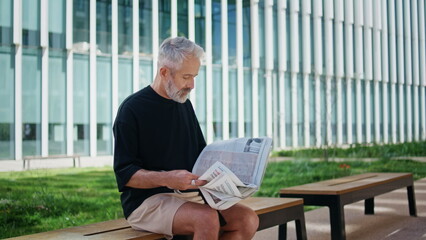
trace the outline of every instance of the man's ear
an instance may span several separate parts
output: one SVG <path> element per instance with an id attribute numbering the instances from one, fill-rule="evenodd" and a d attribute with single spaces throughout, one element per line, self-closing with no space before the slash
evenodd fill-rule
<path id="1" fill-rule="evenodd" d="M 170 73 L 169 69 L 165 67 L 161 67 L 159 71 L 161 79 L 162 78 L 166 78 Z"/>

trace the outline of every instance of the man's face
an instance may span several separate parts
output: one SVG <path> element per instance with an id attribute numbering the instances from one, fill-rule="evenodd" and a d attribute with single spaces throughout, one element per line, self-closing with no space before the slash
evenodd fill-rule
<path id="1" fill-rule="evenodd" d="M 184 103 L 187 99 L 190 92 L 194 87 L 194 82 L 195 78 L 198 74 L 200 63 L 199 59 L 193 57 L 187 59 L 183 61 L 181 68 L 176 70 L 170 70 L 165 84 L 165 89 L 168 96 L 173 100 L 180 103 Z"/>

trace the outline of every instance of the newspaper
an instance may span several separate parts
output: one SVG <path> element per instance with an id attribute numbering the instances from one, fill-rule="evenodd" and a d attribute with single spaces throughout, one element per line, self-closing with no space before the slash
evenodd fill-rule
<path id="1" fill-rule="evenodd" d="M 272 139 L 267 137 L 259 138 L 240 138 L 215 142 L 205 147 L 198 158 L 192 170 L 193 173 L 199 175 L 201 180 L 207 180 L 207 184 L 199 187 L 200 190 L 207 202 L 212 208 L 220 210 L 227 209 L 241 200 L 253 195 L 259 188 L 265 171 L 272 144 Z"/>

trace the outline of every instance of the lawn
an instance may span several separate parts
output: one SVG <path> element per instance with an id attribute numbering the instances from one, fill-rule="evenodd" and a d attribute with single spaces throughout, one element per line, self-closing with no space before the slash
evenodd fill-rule
<path id="1" fill-rule="evenodd" d="M 113 219 L 123 217 L 113 172 L 111 168 L 71 168 L 69 169 L 47 170 L 33 170 L 29 171 L 0 173 L 0 238 L 4 238 L 34 233 Z M 280 188 L 333 178 L 367 172 L 413 172 L 415 179 L 426 178 L 426 164 L 409 160 L 382 160 L 370 162 L 360 161 L 337 162 L 294 160 L 295 161 L 271 162 L 268 166 L 261 188 L 255 195 L 260 196 L 266 196 L 277 197 Z"/>

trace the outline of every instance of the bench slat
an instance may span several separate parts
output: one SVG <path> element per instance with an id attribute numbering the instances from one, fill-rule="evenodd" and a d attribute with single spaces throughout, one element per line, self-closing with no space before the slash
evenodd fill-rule
<path id="1" fill-rule="evenodd" d="M 162 239 L 164 235 L 149 232 L 137 231 L 132 229 L 124 218 L 112 220 L 81 226 L 63 229 L 40 233 L 14 238 L 15 240 L 26 239 L 62 239 L 66 240 L 77 239 L 88 239 L 92 240 L 103 239 L 140 239 L 147 240 Z M 251 208 L 261 217 L 270 222 L 265 222 L 266 226 L 274 225 L 278 225 L 286 219 L 295 219 L 303 225 L 302 229 L 299 229 L 302 240 L 306 238 L 306 234 L 303 207 L 303 199 L 297 198 L 278 198 L 256 197 L 251 197 L 241 201 L 241 203 Z M 284 215 L 276 216 L 280 220 L 274 220 L 266 216 L 268 214 L 282 214 Z M 298 208 L 296 212 L 296 207 Z"/>
<path id="2" fill-rule="evenodd" d="M 285 194 L 287 193 L 292 194 L 307 194 L 330 195 L 337 195 L 369 188 L 375 186 L 405 178 L 412 178 L 412 173 L 368 173 L 357 175 L 323 181 L 297 186 L 280 189 L 280 193 Z"/>

